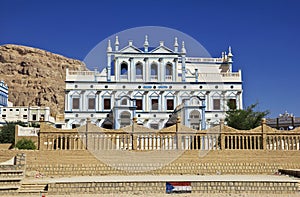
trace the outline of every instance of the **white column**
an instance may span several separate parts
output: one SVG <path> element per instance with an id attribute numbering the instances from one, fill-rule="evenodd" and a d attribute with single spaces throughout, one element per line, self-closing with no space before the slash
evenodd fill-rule
<path id="1" fill-rule="evenodd" d="M 130 77 L 131 80 L 129 81 L 136 81 L 135 76 L 135 68 L 134 59 L 132 58 L 130 62 L 131 66 L 131 77 L 130 75 L 131 79 Z"/>
<path id="2" fill-rule="evenodd" d="M 69 91 L 66 91 L 65 94 L 65 111 L 70 111 L 70 107 L 68 106 L 70 106 L 69 99 Z"/>
<path id="3" fill-rule="evenodd" d="M 175 68 L 174 71 L 174 75 L 175 75 L 173 80 L 177 82 L 178 80 L 178 69 L 177 71 L 178 67 L 178 58 L 175 58 L 174 60 L 174 64 Z"/>
<path id="4" fill-rule="evenodd" d="M 149 81 L 149 77 L 147 76 L 149 76 L 148 72 L 149 74 L 149 63 L 148 58 L 144 58 L 143 73 L 143 81 L 148 82 Z"/>
<path id="5" fill-rule="evenodd" d="M 161 65 L 160 72 L 161 70 L 160 74 L 161 78 L 160 76 L 160 81 L 165 81 L 165 70 L 166 68 L 164 63 L 164 59 L 162 57 L 161 59 Z"/>
<path id="6" fill-rule="evenodd" d="M 149 111 L 149 103 L 148 105 L 149 101 L 149 97 L 146 95 L 148 94 L 147 92 L 145 96 L 144 94 L 143 104 L 144 108 L 145 111 Z"/>
<path id="7" fill-rule="evenodd" d="M 115 58 L 115 62 L 113 63 L 115 63 L 114 67 L 115 71 L 114 69 L 115 77 L 115 81 L 119 81 L 119 68 L 120 70 L 119 66 L 119 62 L 118 58 Z"/>
<path id="8" fill-rule="evenodd" d="M 157 72 L 158 76 L 157 74 L 158 80 L 158 81 L 162 81 L 161 73 L 163 72 L 161 72 L 162 68 L 162 62 L 160 58 L 159 60 L 158 63 L 159 61 L 157 70 L 158 74 Z"/>
<path id="9" fill-rule="evenodd" d="M 80 97 L 80 103 L 81 103 L 79 107 L 80 111 L 86 110 L 85 109 L 84 100 L 85 102 L 84 93 L 86 92 L 82 91 L 81 90 Z"/>
<path id="10" fill-rule="evenodd" d="M 161 108 L 158 110 L 165 111 L 166 111 L 165 104 L 165 100 L 163 95 L 165 95 L 163 93 L 161 94 L 160 95 L 161 99 L 160 97 L 161 104 Z"/>
<path id="11" fill-rule="evenodd" d="M 242 92 L 240 92 L 238 97 L 239 99 L 239 109 L 243 109 L 243 103 L 242 96 Z"/>

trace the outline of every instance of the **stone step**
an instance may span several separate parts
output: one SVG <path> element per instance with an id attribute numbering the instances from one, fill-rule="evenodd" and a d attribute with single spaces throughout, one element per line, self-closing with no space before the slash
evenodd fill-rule
<path id="1" fill-rule="evenodd" d="M 22 184 L 18 192 L 21 193 L 38 193 L 45 192 L 47 189 L 47 183 L 22 183 Z"/>

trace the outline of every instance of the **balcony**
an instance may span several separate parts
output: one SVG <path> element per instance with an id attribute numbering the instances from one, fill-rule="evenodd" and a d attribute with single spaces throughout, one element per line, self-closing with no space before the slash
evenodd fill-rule
<path id="1" fill-rule="evenodd" d="M 151 75 L 150 79 L 152 80 L 150 81 L 157 81 L 158 80 L 158 76 L 156 75 Z"/>
<path id="2" fill-rule="evenodd" d="M 173 79 L 172 75 L 165 75 L 165 81 L 173 81 Z"/>
<path id="3" fill-rule="evenodd" d="M 143 81 L 143 75 L 136 75 L 136 80 L 139 81 Z"/>
<path id="4" fill-rule="evenodd" d="M 124 80 L 122 81 L 127 80 L 128 80 L 128 75 L 120 75 L 120 80 Z"/>

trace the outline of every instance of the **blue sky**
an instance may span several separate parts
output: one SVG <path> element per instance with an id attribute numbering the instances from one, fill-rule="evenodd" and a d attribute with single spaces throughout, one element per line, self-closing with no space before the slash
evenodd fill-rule
<path id="1" fill-rule="evenodd" d="M 111 35 L 129 28 L 144 26 L 162 26 L 172 28 L 185 33 L 197 40 L 205 47 L 212 56 L 220 56 L 221 52 L 232 46 L 234 57 L 234 70 L 242 69 L 244 85 L 244 107 L 259 101 L 259 110 L 271 110 L 270 116 L 275 117 L 286 110 L 300 117 L 300 82 L 299 78 L 300 65 L 299 61 L 300 35 L 300 0 L 279 0 L 275 1 L 267 0 L 238 1 L 232 0 L 184 0 L 156 0 L 149 1 L 137 0 L 84 1 L 32 0 L 1 0 L 0 5 L 1 9 L 0 16 L 0 45 L 7 44 L 17 44 L 36 47 L 76 59 L 83 60 L 90 50 L 101 41 Z"/>

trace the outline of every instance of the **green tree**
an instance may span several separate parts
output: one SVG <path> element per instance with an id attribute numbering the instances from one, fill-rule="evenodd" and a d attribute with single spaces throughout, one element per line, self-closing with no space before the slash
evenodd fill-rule
<path id="1" fill-rule="evenodd" d="M 15 140 L 15 126 L 17 125 L 26 126 L 26 124 L 22 122 L 6 122 L 5 126 L 4 124 L 0 131 L 0 143 L 10 143 L 14 144 Z"/>
<path id="2" fill-rule="evenodd" d="M 226 113 L 226 117 L 225 121 L 227 122 L 227 125 L 236 129 L 243 130 L 249 130 L 258 127 L 261 123 L 261 119 L 263 118 L 270 113 L 268 110 L 260 112 L 261 111 L 255 111 L 256 106 L 257 108 L 258 103 L 253 104 L 249 106 L 245 109 L 243 110 L 239 109 L 235 109 L 230 103 L 228 103 L 228 107 L 229 109 Z"/>
<path id="3" fill-rule="evenodd" d="M 33 141 L 29 139 L 22 138 L 22 139 L 17 142 L 16 146 L 19 150 L 20 149 L 35 150 L 36 148 L 36 147 Z"/>

